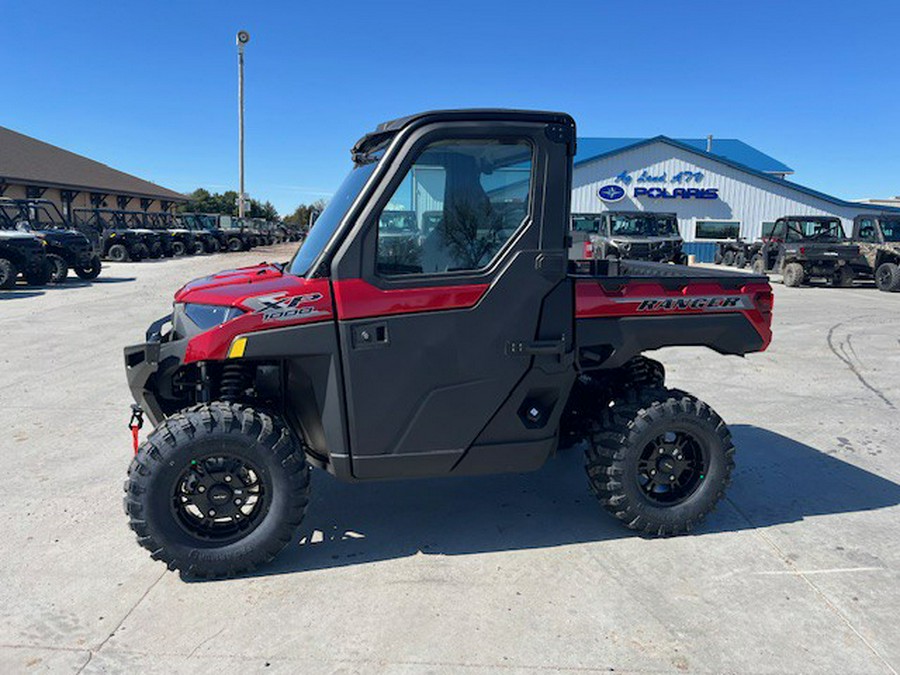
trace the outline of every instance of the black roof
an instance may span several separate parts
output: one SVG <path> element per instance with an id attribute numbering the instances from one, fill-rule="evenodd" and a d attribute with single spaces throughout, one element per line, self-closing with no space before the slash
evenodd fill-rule
<path id="1" fill-rule="evenodd" d="M 174 201 L 187 201 L 187 196 L 129 174 L 119 171 L 99 162 L 0 126 L 0 181 L 22 183 L 39 186 L 116 194 Z"/>
<path id="2" fill-rule="evenodd" d="M 361 137 L 351 150 L 351 154 L 364 153 L 379 145 L 399 130 L 413 124 L 421 124 L 440 121 L 463 121 L 470 119 L 481 121 L 493 118 L 526 122 L 534 122 L 553 123 L 571 127 L 574 141 L 575 121 L 570 115 L 560 112 L 486 108 L 484 109 L 466 109 L 426 111 L 384 122 L 378 125 L 375 130 Z"/>

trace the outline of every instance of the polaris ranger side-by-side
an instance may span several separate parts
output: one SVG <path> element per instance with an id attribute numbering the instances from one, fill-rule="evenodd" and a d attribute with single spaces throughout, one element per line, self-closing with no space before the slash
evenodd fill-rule
<path id="1" fill-rule="evenodd" d="M 121 213 L 111 209 L 99 208 L 73 209 L 73 217 L 77 228 L 93 240 L 101 257 L 116 262 L 133 261 L 137 262 L 149 256 L 151 247 L 160 241 L 159 235 L 148 230 L 131 228 Z"/>
<path id="2" fill-rule="evenodd" d="M 44 249 L 48 266 L 48 282 L 53 283 L 63 283 L 68 276 L 69 269 L 73 270 L 80 279 L 91 280 L 99 276 L 101 269 L 100 259 L 88 237 L 70 226 L 67 220 L 52 201 L 44 199 L 22 199 L 0 198 L 0 228 L 28 232 L 43 240 L 45 244 Z"/>
<path id="3" fill-rule="evenodd" d="M 694 345 L 737 356 L 766 349 L 771 339 L 772 292 L 765 277 L 627 260 L 593 260 L 587 273 L 575 273 L 568 260 L 569 209 L 575 139 L 575 122 L 563 113 L 491 110 L 428 112 L 382 124 L 352 147 L 354 166 L 290 262 L 237 269 L 194 280 L 176 292 L 172 313 L 149 326 L 144 343 L 125 348 L 127 379 L 136 401 L 155 427 L 136 452 L 126 484 L 125 510 L 140 543 L 169 566 L 194 576 L 231 576 L 270 560 L 291 540 L 307 509 L 311 464 L 347 481 L 537 470 L 561 444 L 585 443 L 588 481 L 603 507 L 630 528 L 651 536 L 690 532 L 722 497 L 734 464 L 734 449 L 726 423 L 706 404 L 680 390 L 665 388 L 663 365 L 640 354 L 663 346 Z M 389 211 L 439 214 L 426 234 L 409 238 L 401 256 L 382 231 Z"/>
<path id="4" fill-rule="evenodd" d="M 15 286 L 18 276 L 22 275 L 27 283 L 31 285 L 43 285 L 48 282 L 50 269 L 45 253 L 46 244 L 43 240 L 28 232 L 12 231 L 0 228 L 0 290 L 8 290 Z"/>
<path id="5" fill-rule="evenodd" d="M 839 218 L 823 216 L 787 216 L 776 220 L 770 236 L 763 239 L 762 244 L 751 262 L 752 270 L 760 275 L 768 271 L 783 275 L 784 285 L 795 287 L 816 278 L 824 279 L 836 286 L 850 286 L 855 276 L 852 264 L 859 258 L 859 247 L 849 243 Z"/>
<path id="6" fill-rule="evenodd" d="M 618 258 L 682 264 L 686 263 L 686 256 L 682 253 L 683 241 L 678 229 L 677 215 L 670 213 L 609 211 L 599 214 L 572 214 L 572 239 L 571 258 L 576 259 L 595 259 Z"/>
<path id="7" fill-rule="evenodd" d="M 877 289 L 887 292 L 900 292 L 900 214 L 865 214 L 854 218 L 852 239 L 860 251 L 860 258 L 853 264 L 859 275 L 874 278 Z"/>

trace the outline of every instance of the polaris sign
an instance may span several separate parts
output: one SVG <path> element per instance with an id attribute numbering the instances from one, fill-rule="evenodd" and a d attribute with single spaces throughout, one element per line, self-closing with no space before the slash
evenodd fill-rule
<path id="1" fill-rule="evenodd" d="M 611 184 L 601 187 L 598 191 L 598 196 L 605 202 L 615 202 L 619 201 L 625 197 L 626 193 L 625 189 L 620 186 Z"/>
<path id="2" fill-rule="evenodd" d="M 654 187 L 649 188 L 641 187 L 635 187 L 633 193 L 635 198 L 644 197 L 652 199 L 698 199 L 711 200 L 718 199 L 718 188 L 675 188 L 670 191 L 668 188 Z"/>

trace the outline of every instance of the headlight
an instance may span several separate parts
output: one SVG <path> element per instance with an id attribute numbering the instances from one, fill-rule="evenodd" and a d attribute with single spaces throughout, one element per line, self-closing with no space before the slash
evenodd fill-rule
<path id="1" fill-rule="evenodd" d="M 226 306 L 186 303 L 184 306 L 184 312 L 187 318 L 196 325 L 203 330 L 207 330 L 239 316 L 245 312 L 238 308 Z"/>

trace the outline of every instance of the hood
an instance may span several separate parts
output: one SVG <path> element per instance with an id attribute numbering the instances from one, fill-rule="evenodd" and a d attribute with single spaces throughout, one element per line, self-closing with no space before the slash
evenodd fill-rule
<path id="1" fill-rule="evenodd" d="M 177 291 L 174 298 L 176 303 L 189 303 L 234 306 L 253 311 L 256 307 L 245 302 L 249 299 L 257 296 L 284 295 L 297 295 L 309 284 L 306 279 L 289 274 L 285 274 L 275 265 L 263 263 L 258 265 L 223 271 L 213 275 L 193 280 Z"/>
<path id="2" fill-rule="evenodd" d="M 0 239 L 9 240 L 34 240 L 38 238 L 31 233 L 22 232 L 16 231 L 0 230 Z"/>

